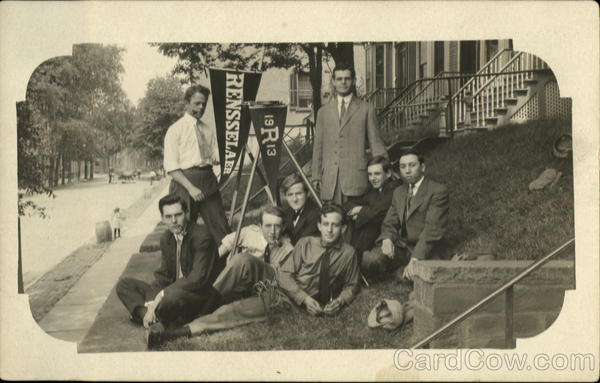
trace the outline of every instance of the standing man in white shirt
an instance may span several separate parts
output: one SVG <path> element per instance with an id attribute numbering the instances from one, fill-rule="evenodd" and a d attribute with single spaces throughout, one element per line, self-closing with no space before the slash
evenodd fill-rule
<path id="1" fill-rule="evenodd" d="M 344 204 L 348 198 L 362 196 L 367 190 L 369 184 L 367 176 L 367 166 L 368 160 L 366 150 L 370 148 L 372 156 L 388 156 L 377 126 L 377 120 L 374 107 L 370 104 L 363 101 L 353 94 L 355 82 L 355 72 L 353 67 L 340 62 L 333 70 L 333 84 L 336 96 L 318 110 L 312 160 L 312 181 L 315 188 L 319 190 L 323 201 L 332 201 L 340 205 Z"/>
<path id="2" fill-rule="evenodd" d="M 224 236 L 231 231 L 227 222 L 221 196 L 218 187 L 217 179 L 212 169 L 213 164 L 218 163 L 219 159 L 215 130 L 201 120 L 206 108 L 210 90 L 202 85 L 196 85 L 187 89 L 184 96 L 185 104 L 185 114 L 179 120 L 169 127 L 164 140 L 164 169 L 172 177 L 169 192 L 180 196 L 189 205 L 189 221 L 196 222 L 199 214 L 207 226 L 216 243 L 220 242 Z"/>

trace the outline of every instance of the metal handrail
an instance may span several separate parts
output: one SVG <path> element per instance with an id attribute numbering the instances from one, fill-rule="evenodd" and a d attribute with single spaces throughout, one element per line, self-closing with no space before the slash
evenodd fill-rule
<path id="1" fill-rule="evenodd" d="M 512 49 L 506 48 L 505 48 L 499 52 L 488 61 L 476 74 L 476 75 L 480 74 L 485 70 L 498 58 L 503 54 L 508 51 L 512 51 Z M 468 81 L 457 91 L 453 97 L 467 87 L 470 83 L 474 81 L 477 76 L 473 76 L 473 78 Z"/>
<path id="2" fill-rule="evenodd" d="M 499 76 L 504 74 L 508 74 L 509 73 L 504 73 L 506 69 L 510 66 L 521 57 L 522 53 L 523 52 L 518 52 L 514 57 L 495 74 L 490 74 L 488 75 L 493 76 L 472 95 L 473 98 L 477 96 L 479 94 L 485 89 Z"/>
<path id="3" fill-rule="evenodd" d="M 493 292 L 466 310 L 461 314 L 422 340 L 410 347 L 410 349 L 416 349 L 428 344 L 433 340 L 446 331 L 453 327 L 480 308 L 502 293 L 506 291 L 507 296 L 506 301 L 507 305 L 506 314 L 506 343 L 508 347 L 514 347 L 513 328 L 512 313 L 513 315 L 513 286 L 518 282 L 542 266 L 555 256 L 560 253 L 576 241 L 572 238 L 555 250 L 541 259 L 533 263 L 525 270 L 517 275 Z"/>
<path id="4" fill-rule="evenodd" d="M 385 107 L 379 112 L 378 117 L 382 117 L 386 115 L 390 110 L 404 98 L 407 96 L 407 92 L 413 88 L 418 84 L 426 81 L 430 81 L 429 83 L 408 101 L 409 102 L 413 101 L 416 98 L 422 93 L 433 83 L 437 80 L 446 79 L 446 76 L 443 75 L 448 74 L 459 73 L 461 72 L 446 72 L 442 71 L 433 77 L 419 79 L 414 81 L 401 91 L 401 93 L 396 97 Z"/>

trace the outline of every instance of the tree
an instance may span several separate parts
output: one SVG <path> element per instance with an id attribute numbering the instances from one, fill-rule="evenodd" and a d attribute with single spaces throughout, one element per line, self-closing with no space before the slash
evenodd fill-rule
<path id="1" fill-rule="evenodd" d="M 167 130 L 182 115 L 184 106 L 183 99 L 183 93 L 180 82 L 172 76 L 156 77 L 149 81 L 144 98 L 140 100 L 136 113 L 135 120 L 135 130 L 131 140 L 134 147 L 143 150 L 147 159 L 154 161 L 158 161 L 162 159 L 163 155 L 163 140 Z"/>
<path id="2" fill-rule="evenodd" d="M 206 76 L 209 66 L 217 66 L 243 70 L 264 70 L 272 67 L 281 68 L 309 69 L 310 80 L 313 91 L 313 107 L 315 116 L 321 104 L 322 65 L 325 58 L 332 57 L 336 63 L 343 61 L 353 65 L 353 43 L 275 43 L 253 44 L 234 43 L 230 44 L 200 43 L 151 43 L 150 45 L 158 48 L 159 52 L 169 57 L 179 58 L 172 74 L 183 76 L 183 82 L 194 84 L 202 73 Z"/>

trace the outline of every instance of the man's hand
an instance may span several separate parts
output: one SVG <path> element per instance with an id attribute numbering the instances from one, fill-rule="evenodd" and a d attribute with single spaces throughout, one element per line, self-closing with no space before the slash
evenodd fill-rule
<path id="1" fill-rule="evenodd" d="M 143 325 L 145 328 L 149 328 L 155 321 L 156 323 L 155 306 L 156 306 L 153 300 L 151 303 L 150 301 L 147 307 L 147 311 L 143 319 Z"/>
<path id="2" fill-rule="evenodd" d="M 343 302 L 339 299 L 336 298 L 330 302 L 324 307 L 324 311 L 325 315 L 334 315 L 338 312 L 339 312 L 343 305 Z"/>
<path id="3" fill-rule="evenodd" d="M 353 216 L 355 216 L 359 214 L 363 207 L 364 206 L 355 206 L 357 207 L 353 207 L 348 213 L 348 215 Z"/>
<path id="4" fill-rule="evenodd" d="M 307 296 L 303 302 L 306 307 L 308 312 L 312 315 L 316 316 L 322 314 L 323 310 L 320 305 L 316 300 L 309 296 Z"/>
<path id="5" fill-rule="evenodd" d="M 381 249 L 384 255 L 385 255 L 390 259 L 394 257 L 394 253 L 395 249 L 393 242 L 388 238 L 387 238 L 382 241 Z"/>
<path id="6" fill-rule="evenodd" d="M 189 187 L 188 192 L 193 200 L 199 202 L 205 199 L 205 196 L 202 191 L 198 188 L 192 185 Z"/>
<path id="7" fill-rule="evenodd" d="M 321 183 L 320 180 L 312 180 L 311 182 L 313 187 L 317 193 L 318 192 L 319 192 L 321 187 Z"/>
<path id="8" fill-rule="evenodd" d="M 405 278 L 412 281 L 413 279 L 414 274 L 414 270 L 415 258 L 411 258 L 408 264 L 405 268 L 403 274 L 403 278 Z"/>

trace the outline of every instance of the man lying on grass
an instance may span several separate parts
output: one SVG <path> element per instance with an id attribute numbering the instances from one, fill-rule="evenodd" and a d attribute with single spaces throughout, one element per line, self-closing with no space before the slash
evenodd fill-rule
<path id="1" fill-rule="evenodd" d="M 155 271 L 155 280 L 151 285 L 143 281 L 131 278 L 122 278 L 117 284 L 116 293 L 129 312 L 131 321 L 147 328 L 147 340 L 150 347 L 157 335 L 170 328 L 178 328 L 199 316 L 212 312 L 217 306 L 218 294 L 211 285 L 218 274 L 216 245 L 206 226 L 187 221 L 186 217 L 187 205 L 180 197 L 171 194 L 159 199 L 159 208 L 163 222 L 169 229 L 161 236 L 160 245 L 162 258 L 160 267 Z"/>
<path id="2" fill-rule="evenodd" d="M 266 205 L 261 209 L 260 218 L 260 225 L 250 225 L 243 228 L 240 233 L 237 247 L 241 250 L 232 254 L 225 268 L 219 275 L 213 286 L 221 295 L 220 303 L 224 304 L 251 295 L 253 287 L 258 281 L 274 281 L 276 272 L 293 249 L 289 237 L 282 235 L 284 214 L 281 208 L 271 205 Z M 221 257 L 229 255 L 232 249 L 235 233 L 231 233 L 224 237 L 219 248 L 219 253 Z"/>
<path id="3" fill-rule="evenodd" d="M 343 241 L 342 235 L 346 228 L 346 216 L 344 211 L 340 206 L 333 204 L 328 204 L 323 206 L 318 227 L 321 237 L 305 237 L 299 240 L 292 253 L 280 268 L 278 275 L 279 286 L 296 304 L 304 306 L 311 315 L 335 315 L 342 307 L 350 304 L 358 292 L 359 270 L 354 248 Z"/>

